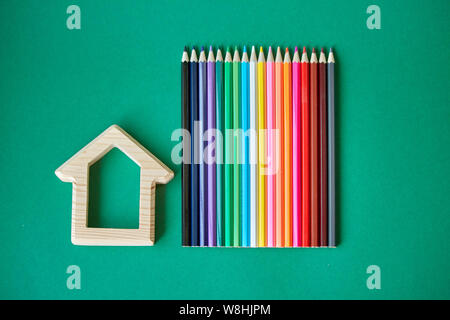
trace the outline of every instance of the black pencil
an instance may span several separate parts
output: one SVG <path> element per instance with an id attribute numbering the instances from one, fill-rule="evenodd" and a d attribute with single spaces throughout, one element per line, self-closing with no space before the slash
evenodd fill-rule
<path id="1" fill-rule="evenodd" d="M 319 238 L 321 247 L 328 247 L 328 220 L 327 201 L 328 197 L 327 182 L 327 176 L 328 172 L 327 167 L 327 110 L 327 88 L 326 75 L 327 63 L 324 51 L 322 49 L 320 54 L 318 70 L 318 80 L 319 102 L 319 197 L 320 227 Z"/>
<path id="2" fill-rule="evenodd" d="M 182 173 L 182 246 L 190 246 L 191 242 L 190 229 L 191 229 L 190 222 L 191 217 L 190 216 L 190 174 L 191 170 L 190 165 L 190 145 L 183 135 L 183 150 Z M 186 46 L 184 50 L 181 63 L 181 82 L 182 122 L 182 128 L 190 133 L 190 107 L 189 90 L 190 92 L 189 83 L 189 59 Z"/>
<path id="3" fill-rule="evenodd" d="M 327 89 L 328 111 L 327 109 L 328 117 L 328 245 L 332 247 L 336 246 L 335 231 L 335 154 L 335 99 L 334 69 L 335 61 L 332 49 L 330 48 L 328 59 L 327 72 Z"/>

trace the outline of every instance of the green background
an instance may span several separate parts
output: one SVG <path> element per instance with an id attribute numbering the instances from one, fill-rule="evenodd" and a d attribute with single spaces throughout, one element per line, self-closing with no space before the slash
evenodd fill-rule
<path id="1" fill-rule="evenodd" d="M 0 298 L 40 298 L 85 299 L 111 298 L 190 299 L 323 299 L 450 298 L 450 250 L 449 239 L 450 177 L 449 34 L 449 1 L 123 1 L 0 1 L 0 148 Z M 180 126 L 180 62 L 183 45 L 264 45 L 334 47 L 336 54 L 337 179 L 338 249 L 218 249 L 181 247 L 181 183 L 180 167 L 171 162 L 171 151 L 177 142 L 171 140 L 171 132 Z M 167 185 L 157 187 L 156 212 L 157 244 L 153 247 L 88 247 L 71 245 L 70 238 L 72 186 L 55 177 L 54 170 L 111 124 L 118 124 L 175 171 L 175 178 Z M 91 226 L 133 227 L 137 225 L 139 168 L 119 152 L 113 152 L 92 169 Z M 81 7 L 81 30 L 68 30 L 66 9 L 72 3 Z M 366 268 L 373 263 L 381 268 L 381 290 L 368 290 Z M 68 290 L 66 268 L 73 264 L 81 267 L 81 290 Z M 366 7 L 378 4 L 381 10 L 381 30 L 368 30 Z"/>

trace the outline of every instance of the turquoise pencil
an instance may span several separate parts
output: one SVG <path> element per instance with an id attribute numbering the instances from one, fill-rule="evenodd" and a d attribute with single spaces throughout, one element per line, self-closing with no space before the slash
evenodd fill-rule
<path id="1" fill-rule="evenodd" d="M 225 57 L 224 68 L 224 126 L 225 130 L 224 145 L 225 146 L 224 153 L 224 222 L 224 246 L 228 247 L 233 245 L 233 137 L 232 133 L 233 125 L 232 94 L 232 59 L 230 49 L 227 48 Z"/>
<path id="2" fill-rule="evenodd" d="M 249 126 L 249 61 L 246 47 L 244 46 L 243 51 L 241 69 L 241 104 L 242 126 L 243 133 L 242 134 L 242 164 L 241 185 L 242 189 L 241 193 L 242 197 L 241 218 L 241 242 L 242 246 L 246 247 L 250 245 L 250 202 L 249 204 L 250 192 L 249 186 L 250 178 L 249 149 L 249 138 L 248 134 Z"/>
<path id="3" fill-rule="evenodd" d="M 216 126 L 217 130 L 216 139 L 216 210 L 217 232 L 217 246 L 224 246 L 224 224 L 223 220 L 224 210 L 224 204 L 223 200 L 224 196 L 223 183 L 223 165 L 224 161 L 223 142 L 224 131 L 223 104 L 223 59 L 220 48 L 219 50 L 218 48 L 216 58 Z"/>

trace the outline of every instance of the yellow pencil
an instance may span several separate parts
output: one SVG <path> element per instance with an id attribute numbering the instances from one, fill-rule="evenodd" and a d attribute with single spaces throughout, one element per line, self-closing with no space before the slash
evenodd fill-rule
<path id="1" fill-rule="evenodd" d="M 285 228 L 284 232 L 285 238 L 284 243 L 285 247 L 292 247 L 292 198 L 291 194 L 292 186 L 292 115 L 292 84 L 291 61 L 288 47 L 286 49 L 283 66 L 284 86 L 283 85 L 284 97 L 284 143 L 284 192 Z"/>
<path id="2" fill-rule="evenodd" d="M 263 49 L 261 46 L 257 66 L 257 87 L 258 99 L 257 103 L 258 117 L 258 131 L 259 135 L 258 144 L 258 218 L 258 246 L 262 247 L 266 246 L 266 185 L 266 147 L 265 149 L 266 140 L 265 136 L 266 132 L 265 95 L 265 59 Z"/>

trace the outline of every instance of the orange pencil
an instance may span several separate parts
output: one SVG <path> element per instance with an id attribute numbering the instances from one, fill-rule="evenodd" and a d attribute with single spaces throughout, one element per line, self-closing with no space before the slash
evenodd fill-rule
<path id="1" fill-rule="evenodd" d="M 285 238 L 284 247 L 292 247 L 292 80 L 291 61 L 288 47 L 286 49 L 283 66 L 283 73 L 284 111 L 284 153 L 283 151 L 284 159 L 284 193 L 285 231 L 284 229 Z"/>
<path id="2" fill-rule="evenodd" d="M 311 152 L 310 158 L 311 164 L 311 176 L 310 180 L 311 186 L 311 246 L 316 247 L 320 246 L 319 237 L 319 162 L 319 143 L 318 138 L 319 134 L 318 119 L 318 60 L 314 49 L 313 48 L 310 64 L 310 118 Z"/>
<path id="3" fill-rule="evenodd" d="M 278 47 L 276 56 L 275 69 L 275 91 L 276 127 L 277 131 L 276 140 L 276 161 L 277 165 L 276 184 L 276 201 L 275 199 L 276 207 L 275 213 L 276 219 L 275 223 L 276 231 L 276 247 L 284 247 L 284 217 L 285 213 L 284 206 L 284 163 L 284 147 L 283 102 L 283 62 L 280 47 Z"/>

